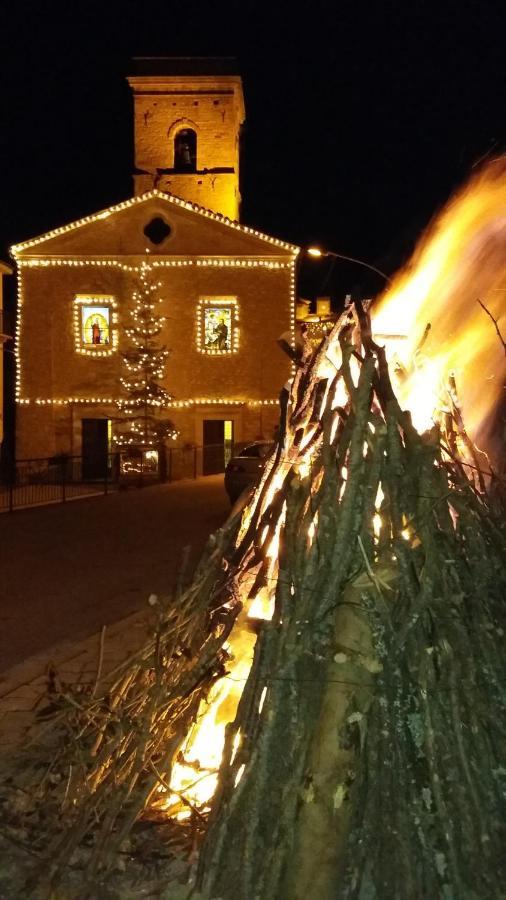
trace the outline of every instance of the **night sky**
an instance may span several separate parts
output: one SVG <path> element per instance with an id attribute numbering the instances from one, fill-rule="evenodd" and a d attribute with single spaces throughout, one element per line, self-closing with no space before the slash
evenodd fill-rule
<path id="1" fill-rule="evenodd" d="M 315 242 L 334 250 L 364 259 L 390 273 L 405 260 L 422 228 L 479 161 L 506 151 L 504 5 L 472 0 L 431 4 L 403 0 L 393 3 L 308 3 L 302 8 L 273 2 L 197 3 L 122 0 L 59 3 L 47 1 L 3 9 L 0 55 L 3 88 L 1 98 L 2 214 L 0 224 L 0 255 L 7 260 L 8 246 L 124 199 L 132 194 L 132 104 L 126 80 L 131 56 L 224 55 L 237 57 L 244 83 L 247 120 L 243 136 L 242 177 L 242 221 L 300 245 Z M 361 268 L 337 264 L 327 279 L 327 261 L 306 263 L 302 290 L 314 293 L 378 290 L 382 283 Z"/>

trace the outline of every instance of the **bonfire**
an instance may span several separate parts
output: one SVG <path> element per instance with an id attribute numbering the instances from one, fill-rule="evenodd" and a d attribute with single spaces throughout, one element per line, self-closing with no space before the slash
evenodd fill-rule
<path id="1" fill-rule="evenodd" d="M 179 831 L 188 856 L 180 895 L 226 900 L 281 900 L 346 898 L 503 897 L 505 878 L 506 770 L 504 760 L 506 725 L 506 543 L 502 482 L 493 458 L 492 420 L 503 390 L 506 355 L 500 329 L 506 238 L 505 166 L 497 163 L 480 173 L 433 225 L 409 267 L 370 310 L 356 302 L 315 350 L 309 345 L 294 376 L 286 426 L 257 489 L 211 539 L 195 575 L 171 600 L 159 601 L 156 636 L 123 669 L 105 694 L 71 704 L 66 693 L 58 719 L 72 736 L 56 755 L 63 782 L 60 804 L 61 826 L 43 860 L 46 883 L 56 885 L 84 841 L 88 843 L 80 896 L 95 897 L 138 821 L 154 815 Z"/>

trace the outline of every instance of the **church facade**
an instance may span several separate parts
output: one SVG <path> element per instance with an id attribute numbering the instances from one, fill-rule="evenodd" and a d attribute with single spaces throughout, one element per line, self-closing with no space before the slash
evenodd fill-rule
<path id="1" fill-rule="evenodd" d="M 110 449 L 122 393 L 120 381 L 131 301 L 141 267 L 149 264 L 149 276 L 157 280 L 165 323 L 161 340 L 171 350 L 163 383 L 172 396 L 169 413 L 179 433 L 176 444 L 204 446 L 208 441 L 239 442 L 271 438 L 278 419 L 278 394 L 290 371 L 290 362 L 277 347 L 278 336 L 294 328 L 296 247 L 239 223 L 239 130 L 244 117 L 241 81 L 227 60 L 139 60 L 136 74 L 129 79 L 134 95 L 135 149 L 134 197 L 12 248 L 18 275 L 17 368 L 17 459 L 62 455 L 83 456 L 94 441 Z"/>

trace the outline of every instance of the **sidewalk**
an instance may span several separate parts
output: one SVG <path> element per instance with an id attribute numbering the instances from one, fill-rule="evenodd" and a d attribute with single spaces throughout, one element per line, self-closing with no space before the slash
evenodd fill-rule
<path id="1" fill-rule="evenodd" d="M 151 592 L 165 597 L 176 583 L 183 553 L 190 547 L 188 573 L 197 562 L 209 534 L 222 525 L 231 509 L 223 487 L 223 476 L 210 476 L 200 479 L 145 488 L 141 491 L 117 492 L 106 501 L 101 498 L 26 510 L 13 517 L 0 516 L 0 744 L 7 752 L 27 737 L 45 695 L 48 669 L 55 668 L 61 682 L 95 682 L 100 656 L 102 627 L 106 625 L 101 678 L 105 685 L 107 674 L 143 645 L 152 613 L 147 601 Z"/>
<path id="2" fill-rule="evenodd" d="M 54 668 L 60 681 L 64 683 L 94 683 L 97 677 L 102 648 L 102 662 L 99 686 L 106 684 L 108 674 L 142 646 L 148 632 L 149 608 L 146 603 L 146 610 L 135 613 L 81 641 L 65 641 L 16 665 L 0 675 L 0 745 L 3 753 L 13 750 L 29 738 L 39 709 L 44 707 L 49 668 Z"/>

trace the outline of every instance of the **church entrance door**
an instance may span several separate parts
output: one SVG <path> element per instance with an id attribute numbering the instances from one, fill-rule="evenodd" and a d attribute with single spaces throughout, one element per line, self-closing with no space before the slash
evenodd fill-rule
<path id="1" fill-rule="evenodd" d="M 233 422 L 230 420 L 213 420 L 203 420 L 203 456 L 202 475 L 209 475 L 224 472 L 226 465 L 232 454 L 233 444 Z"/>
<path id="2" fill-rule="evenodd" d="M 105 418 L 82 419 L 82 475 L 84 480 L 102 479 L 107 476 L 109 443 L 109 420 Z"/>

